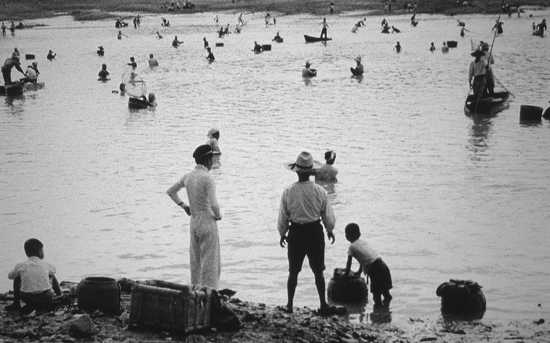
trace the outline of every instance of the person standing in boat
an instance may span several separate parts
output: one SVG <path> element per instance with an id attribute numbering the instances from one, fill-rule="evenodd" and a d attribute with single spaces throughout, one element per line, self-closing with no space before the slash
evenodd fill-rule
<path id="1" fill-rule="evenodd" d="M 21 67 L 19 58 L 14 52 L 11 57 L 5 60 L 5 61 L 1 69 L 5 85 L 9 85 L 13 83 L 11 79 L 11 71 L 15 66 L 15 69 L 25 76 L 24 72 Z"/>
<path id="2" fill-rule="evenodd" d="M 486 59 L 483 58 L 484 54 L 479 48 L 470 54 L 476 59 L 470 63 L 469 72 L 469 84 L 473 91 L 474 97 L 477 101 L 482 98 L 486 87 L 486 83 L 488 66 Z"/>
<path id="3" fill-rule="evenodd" d="M 492 55 L 490 55 L 489 48 L 489 44 L 484 42 L 481 45 L 481 50 L 483 54 L 482 58 L 484 59 L 487 66 L 486 81 L 486 91 L 491 97 L 494 93 L 494 86 L 495 86 L 493 70 L 492 71 L 491 65 L 494 64 L 494 59 Z"/>
<path id="4" fill-rule="evenodd" d="M 323 18 L 323 22 L 321 24 L 322 28 L 320 36 L 321 39 L 325 39 L 325 41 L 328 37 L 327 32 L 327 30 L 329 26 L 327 22 L 326 23 L 326 18 Z"/>
<path id="5" fill-rule="evenodd" d="M 399 41 L 397 41 L 395 47 L 396 52 L 399 53 L 401 52 L 401 46 Z"/>
<path id="6" fill-rule="evenodd" d="M 315 282 L 320 302 L 319 314 L 324 315 L 335 314 L 335 308 L 330 306 L 326 302 L 324 273 L 325 265 L 324 257 L 325 247 L 325 242 L 323 230 L 323 224 L 332 245 L 336 239 L 333 232 L 335 224 L 335 217 L 326 192 L 322 187 L 310 181 L 310 177 L 319 167 L 309 152 L 302 151 L 297 157 L 295 162 L 288 164 L 287 168 L 297 174 L 298 182 L 294 183 L 284 190 L 281 199 L 277 228 L 280 235 L 280 246 L 284 248 L 288 244 L 288 253 L 289 273 L 287 283 L 287 304 L 284 310 L 289 313 L 293 313 L 293 301 L 298 279 L 298 275 L 301 270 L 304 259 L 308 257 L 310 267 L 315 277 Z"/>
<path id="7" fill-rule="evenodd" d="M 212 159 L 213 153 L 210 145 L 206 144 L 197 147 L 193 154 L 196 165 L 195 169 L 187 174 L 167 190 L 169 197 L 190 216 L 190 261 L 191 281 L 192 285 L 199 285 L 209 287 L 213 289 L 218 289 L 221 269 L 219 236 L 218 232 L 217 221 L 221 220 L 220 210 L 217 199 L 214 180 L 209 173 L 212 167 Z M 178 193 L 182 188 L 186 188 L 189 205 L 180 199 Z"/>

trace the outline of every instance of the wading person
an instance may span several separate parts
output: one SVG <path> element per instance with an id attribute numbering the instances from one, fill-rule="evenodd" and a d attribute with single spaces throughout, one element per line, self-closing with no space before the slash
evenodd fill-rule
<path id="1" fill-rule="evenodd" d="M 278 229 L 280 236 L 280 244 L 282 248 L 288 243 L 288 252 L 289 272 L 287 284 L 287 292 L 288 300 L 285 311 L 289 313 L 293 312 L 293 301 L 297 285 L 298 275 L 301 270 L 304 259 L 307 255 L 311 269 L 314 273 L 316 286 L 320 302 L 319 314 L 324 315 L 336 314 L 338 309 L 327 304 L 325 293 L 325 282 L 323 272 L 325 268 L 324 257 L 325 243 L 323 229 L 323 225 L 332 244 L 335 240 L 333 230 L 335 223 L 335 217 L 331 206 L 327 198 L 327 194 L 322 187 L 310 181 L 310 177 L 318 168 L 318 162 L 314 162 L 312 155 L 307 152 L 301 152 L 294 163 L 288 165 L 289 170 L 296 172 L 299 181 L 286 188 L 282 195 L 278 219 Z"/>
<path id="2" fill-rule="evenodd" d="M 389 269 L 378 253 L 364 240 L 360 239 L 361 233 L 358 225 L 354 223 L 350 223 L 345 228 L 345 234 L 346 238 L 350 243 L 348 250 L 348 258 L 346 266 L 346 275 L 350 272 L 353 259 L 356 259 L 360 264 L 359 270 L 354 274 L 359 275 L 364 272 L 371 279 L 371 289 L 375 306 L 389 306 L 392 298 L 389 290 L 392 288 L 392 281 Z M 382 295 L 384 300 L 382 302 Z"/>
<path id="3" fill-rule="evenodd" d="M 157 59 L 156 58 L 155 59 L 153 54 L 150 54 L 149 57 L 148 63 L 150 68 L 158 67 L 159 65 L 159 63 Z"/>
<path id="4" fill-rule="evenodd" d="M 208 132 L 207 134 L 208 140 L 206 144 L 207 144 L 211 147 L 212 151 L 212 168 L 215 169 L 220 167 L 221 165 L 220 159 L 221 155 L 221 151 L 219 145 L 220 134 L 219 130 L 215 128 L 211 128 Z"/>
<path id="5" fill-rule="evenodd" d="M 326 163 L 315 173 L 315 183 L 337 183 L 337 175 L 338 171 L 333 165 L 335 161 L 336 157 L 336 153 L 331 150 L 325 152 L 325 159 Z M 360 64 L 360 58 L 359 61 Z"/>
<path id="6" fill-rule="evenodd" d="M 24 72 L 21 67 L 19 58 L 15 52 L 14 52 L 10 58 L 6 59 L 1 69 L 5 85 L 8 85 L 12 83 L 11 76 L 11 70 L 15 67 L 21 74 L 25 75 Z"/>
<path id="7" fill-rule="evenodd" d="M 214 181 L 209 172 L 212 166 L 212 159 L 213 153 L 210 145 L 200 145 L 195 150 L 193 154 L 196 164 L 195 169 L 183 176 L 183 178 L 168 189 L 167 193 L 174 202 L 184 210 L 186 214 L 190 216 L 190 261 L 191 281 L 192 285 L 199 285 L 217 289 L 221 271 L 219 238 L 218 234 L 217 221 L 221 219 L 220 210 L 216 197 Z M 178 196 L 178 191 L 186 187 L 189 205 L 185 204 Z"/>
<path id="8" fill-rule="evenodd" d="M 327 39 L 327 30 L 329 25 L 327 24 L 326 19 L 327 18 L 323 18 L 323 22 L 321 24 L 322 28 L 320 36 L 321 39 Z"/>

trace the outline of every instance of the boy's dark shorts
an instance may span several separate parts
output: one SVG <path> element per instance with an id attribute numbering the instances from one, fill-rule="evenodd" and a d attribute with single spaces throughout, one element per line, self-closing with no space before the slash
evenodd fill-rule
<path id="1" fill-rule="evenodd" d="M 392 288 L 392 281 L 390 272 L 388 267 L 382 259 L 378 258 L 369 266 L 368 271 L 368 275 L 371 281 L 371 285 L 370 288 L 372 293 L 383 293 L 388 290 Z"/>
<path id="2" fill-rule="evenodd" d="M 300 272 L 305 257 L 307 255 L 310 267 L 314 273 L 324 271 L 325 267 L 324 260 L 324 255 L 325 245 L 323 228 L 319 220 L 311 223 L 301 224 L 292 223 L 289 230 L 288 239 L 288 250 L 289 272 L 294 273 Z"/>
<path id="3" fill-rule="evenodd" d="M 27 293 L 21 292 L 20 297 L 25 303 L 38 310 L 50 310 L 53 305 L 54 294 L 51 289 L 46 291 L 38 293 Z"/>

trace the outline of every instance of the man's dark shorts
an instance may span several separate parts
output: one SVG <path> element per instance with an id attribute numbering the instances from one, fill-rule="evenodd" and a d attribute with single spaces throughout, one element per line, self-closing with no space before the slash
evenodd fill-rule
<path id="1" fill-rule="evenodd" d="M 305 257 L 307 255 L 310 267 L 314 273 L 324 271 L 325 267 L 324 260 L 324 255 L 325 245 L 323 228 L 319 220 L 311 223 L 301 224 L 292 223 L 289 230 L 288 239 L 288 250 L 289 272 L 294 273 L 301 271 L 302 265 Z"/>
<path id="2" fill-rule="evenodd" d="M 392 288 L 392 280 L 389 268 L 384 261 L 380 258 L 378 258 L 369 266 L 368 271 L 369 278 L 371 279 L 371 285 L 370 287 L 373 294 L 379 293 L 383 293 L 387 291 Z"/>

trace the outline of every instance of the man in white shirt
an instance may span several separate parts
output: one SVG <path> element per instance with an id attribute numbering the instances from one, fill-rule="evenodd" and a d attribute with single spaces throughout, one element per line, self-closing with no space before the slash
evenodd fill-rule
<path id="1" fill-rule="evenodd" d="M 28 260 L 17 264 L 14 268 L 8 275 L 9 280 L 14 280 L 14 303 L 6 307 L 6 311 L 20 310 L 20 300 L 24 301 L 26 305 L 21 311 L 29 313 L 34 309 L 41 310 L 50 310 L 53 305 L 53 299 L 54 293 L 61 296 L 61 291 L 57 280 L 55 276 L 55 267 L 44 261 L 43 244 L 37 239 L 31 238 L 25 242 L 24 247 Z"/>
<path id="2" fill-rule="evenodd" d="M 167 195 L 191 217 L 190 224 L 190 258 L 191 280 L 192 285 L 199 285 L 217 289 L 221 271 L 220 250 L 217 221 L 221 220 L 220 209 L 216 198 L 214 181 L 209 172 L 212 167 L 212 159 L 213 153 L 210 145 L 201 145 L 195 149 L 193 156 L 196 162 L 196 168 L 167 190 Z M 178 196 L 178 190 L 186 187 L 189 205 L 185 204 Z"/>
<path id="3" fill-rule="evenodd" d="M 296 162 L 288 165 L 288 169 L 297 173 L 298 181 L 287 188 L 282 195 L 278 221 L 278 229 L 280 236 L 280 246 L 285 248 L 285 243 L 288 243 L 289 276 L 287 284 L 288 300 L 285 310 L 289 313 L 293 312 L 293 300 L 297 284 L 298 275 L 301 270 L 305 256 L 307 256 L 311 268 L 315 276 L 315 282 L 320 302 L 319 314 L 324 315 L 334 314 L 336 309 L 326 304 L 324 272 L 325 267 L 324 262 L 324 252 L 325 244 L 323 230 L 323 224 L 333 245 L 335 238 L 333 232 L 335 221 L 335 217 L 331 206 L 328 200 L 326 192 L 322 187 L 310 181 L 310 175 L 314 174 L 319 165 L 308 152 L 301 152 L 298 156 Z"/>

